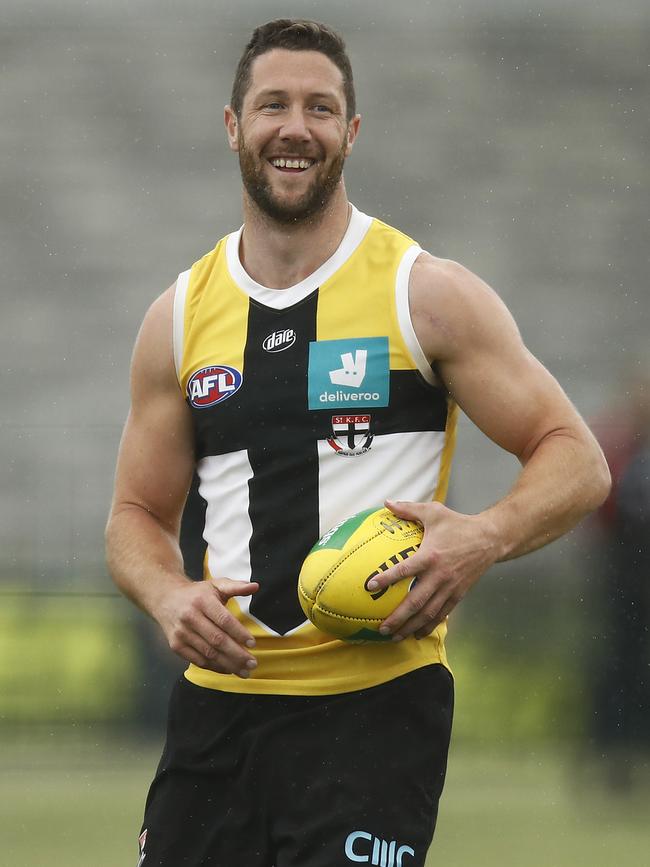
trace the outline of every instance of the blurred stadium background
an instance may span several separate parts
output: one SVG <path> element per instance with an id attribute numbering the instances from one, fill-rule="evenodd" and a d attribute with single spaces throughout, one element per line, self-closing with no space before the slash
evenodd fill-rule
<path id="1" fill-rule="evenodd" d="M 121 426 L 126 413 L 129 354 L 141 319 L 151 300 L 240 220 L 239 173 L 223 137 L 221 119 L 238 55 L 254 25 L 282 14 L 319 18 L 343 30 L 353 61 L 364 130 L 345 173 L 350 197 L 359 207 L 400 227 L 436 254 L 461 260 L 493 285 L 511 308 L 531 348 L 558 378 L 582 412 L 592 419 L 619 398 L 626 369 L 644 355 L 648 338 L 650 15 L 646 1 L 472 0 L 379 4 L 371 0 L 206 2 L 4 0 L 0 9 L 1 254 L 2 262 L 0 473 L 0 862 L 17 867 L 133 864 L 143 799 L 160 750 L 168 686 L 180 669 L 145 618 L 116 596 L 104 569 L 102 536 Z M 584 528 L 534 556 L 493 569 L 453 617 L 448 651 L 458 680 L 457 720 L 447 788 L 431 861 L 461 867 L 477 863 L 546 867 L 650 863 L 647 813 L 650 779 L 647 754 L 639 746 L 625 788 L 612 786 L 607 759 L 590 742 L 592 672 L 602 658 L 602 613 L 596 606 L 599 558 L 592 533 Z M 475 512 L 505 491 L 518 469 L 464 420 L 452 480 L 451 505 Z"/>

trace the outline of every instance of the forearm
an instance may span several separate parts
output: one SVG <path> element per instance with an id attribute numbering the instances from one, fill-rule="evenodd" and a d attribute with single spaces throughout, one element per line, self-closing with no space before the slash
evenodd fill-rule
<path id="1" fill-rule="evenodd" d="M 589 434 L 584 437 L 568 432 L 556 432 L 545 437 L 527 461 L 510 493 L 482 514 L 494 528 L 497 541 L 497 561 L 512 559 L 533 551 L 553 541 L 572 528 L 585 516 L 603 502 L 609 490 L 609 473 L 601 451 Z"/>
<path id="2" fill-rule="evenodd" d="M 171 649 L 186 661 L 207 669 L 248 678 L 258 662 L 248 649 L 256 645 L 253 636 L 227 609 L 227 602 L 231 597 L 252 595 L 259 587 L 255 582 L 235 581 L 225 578 L 194 582 L 184 574 L 182 557 L 175 532 L 160 522 L 144 508 L 132 504 L 113 511 L 106 532 L 108 566 L 115 581 L 124 594 L 159 623 Z"/>
<path id="3" fill-rule="evenodd" d="M 123 593 L 141 609 L 157 620 L 164 598 L 172 590 L 191 581 L 184 574 L 183 560 L 176 534 L 161 524 L 150 512 L 139 506 L 129 504 L 113 511 L 106 529 L 106 548 L 108 568 L 116 584 Z"/>

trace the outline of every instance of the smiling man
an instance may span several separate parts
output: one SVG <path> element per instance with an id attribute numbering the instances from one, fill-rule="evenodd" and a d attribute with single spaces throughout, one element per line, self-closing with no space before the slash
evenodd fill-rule
<path id="1" fill-rule="evenodd" d="M 132 365 L 132 405 L 120 449 L 114 501 L 107 530 L 108 561 L 117 586 L 159 623 L 172 649 L 190 664 L 172 694 L 166 747 L 149 794 L 140 841 L 140 862 L 150 866 L 334 867 L 359 863 L 385 867 L 422 867 L 432 838 L 445 774 L 454 692 L 444 649 L 447 615 L 492 564 L 536 549 L 564 533 L 604 499 L 609 485 L 607 466 L 590 432 L 555 380 L 526 349 L 507 310 L 492 290 L 461 265 L 431 256 L 404 234 L 360 212 L 348 201 L 342 171 L 359 133 L 351 68 L 341 37 L 323 24 L 281 19 L 256 29 L 239 63 L 225 121 L 229 147 L 238 153 L 243 184 L 244 227 L 226 236 L 150 307 L 138 338 Z M 295 591 L 300 564 L 318 537 L 348 515 L 385 502 L 399 518 L 418 520 L 426 531 L 419 552 L 370 582 L 373 591 L 409 575 L 419 577 L 405 600 L 382 624 L 382 642 L 346 645 L 305 622 Z M 462 515 L 444 506 L 459 405 L 496 444 L 520 458 L 522 471 L 508 496 L 477 515 Z M 188 580 L 178 542 L 180 519 L 194 471 L 204 505 L 205 581 Z"/>
<path id="2" fill-rule="evenodd" d="M 241 175 L 248 198 L 258 210 L 279 224 L 293 224 L 323 215 L 333 196 L 339 191 L 345 157 L 350 153 L 360 120 L 354 116 L 354 103 L 349 107 L 342 89 L 341 72 L 327 56 L 316 51 L 299 52 L 276 49 L 256 59 L 254 73 L 240 70 L 230 106 L 226 110 L 226 124 L 231 147 L 239 152 Z M 300 82 L 300 105 L 286 88 L 288 76 L 294 84 Z M 277 134 L 279 118 L 284 132 L 280 140 Z M 294 103 L 287 117 L 286 112 L 289 103 Z M 247 84 L 245 100 L 243 84 Z"/>

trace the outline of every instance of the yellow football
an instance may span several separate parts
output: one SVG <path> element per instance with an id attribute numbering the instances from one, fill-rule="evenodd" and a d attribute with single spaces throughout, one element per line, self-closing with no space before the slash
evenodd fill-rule
<path id="1" fill-rule="evenodd" d="M 349 641 L 390 640 L 390 636 L 384 637 L 378 631 L 380 624 L 398 605 L 410 590 L 416 579 L 412 577 L 406 578 L 385 589 L 372 592 L 366 587 L 371 578 L 412 555 L 420 546 L 423 534 L 421 526 L 414 522 L 399 518 L 386 508 L 372 508 L 350 517 L 335 526 L 322 536 L 307 555 L 300 572 L 298 583 L 298 594 L 302 609 L 311 622 L 323 631 Z"/>

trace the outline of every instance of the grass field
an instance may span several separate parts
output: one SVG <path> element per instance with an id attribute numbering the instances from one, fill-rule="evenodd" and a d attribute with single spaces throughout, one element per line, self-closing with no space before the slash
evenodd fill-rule
<path id="1" fill-rule="evenodd" d="M 526 749 L 515 753 L 495 753 L 458 745 L 453 749 L 436 838 L 427 864 L 445 863 L 445 867 L 507 867 L 608 867 L 615 865 L 650 866 L 649 781 L 640 779 L 634 793 L 615 798 L 601 785 L 593 767 L 582 767 L 580 774 L 555 751 Z M 62 741 L 59 737 L 5 741 L 0 760 L 0 865 L 21 867 L 135 867 L 137 835 L 145 791 L 158 757 L 158 745 L 109 740 L 102 732 L 94 739 L 86 735 Z"/>

